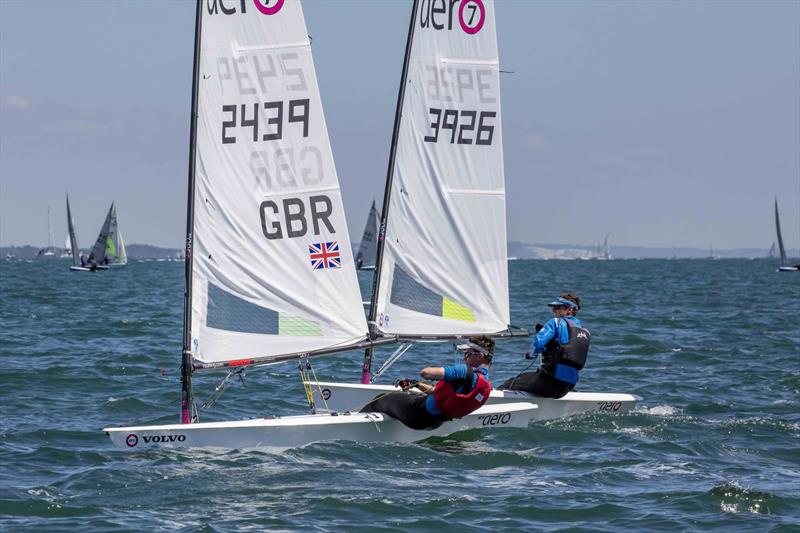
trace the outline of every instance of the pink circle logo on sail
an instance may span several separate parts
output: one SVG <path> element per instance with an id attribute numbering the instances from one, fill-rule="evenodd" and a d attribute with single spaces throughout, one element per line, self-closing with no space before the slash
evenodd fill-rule
<path id="1" fill-rule="evenodd" d="M 471 35 L 478 33 L 483 27 L 485 20 L 485 8 L 481 0 L 462 0 L 459 9 L 459 22 L 464 32 Z"/>
<path id="2" fill-rule="evenodd" d="M 258 10 L 263 14 L 268 15 L 272 15 L 276 13 L 281 9 L 283 5 L 285 0 L 276 0 L 273 6 L 269 7 L 269 5 L 274 0 L 263 0 L 263 5 L 261 0 L 252 0 Z"/>
<path id="3" fill-rule="evenodd" d="M 137 435 L 135 434 L 129 434 L 126 438 L 126 445 L 129 447 L 135 447 L 138 443 L 139 440 Z"/>

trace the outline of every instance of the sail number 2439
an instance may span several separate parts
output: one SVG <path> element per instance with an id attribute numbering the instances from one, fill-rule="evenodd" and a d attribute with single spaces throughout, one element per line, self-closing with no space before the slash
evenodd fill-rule
<path id="1" fill-rule="evenodd" d="M 492 145 L 494 129 L 493 119 L 497 116 L 495 111 L 475 111 L 451 109 L 429 108 L 429 113 L 431 118 L 430 129 L 430 134 L 424 137 L 424 142 L 440 142 L 440 132 L 442 141 L 452 144 L 459 144 Z M 444 130 L 449 130 L 449 134 Z"/>

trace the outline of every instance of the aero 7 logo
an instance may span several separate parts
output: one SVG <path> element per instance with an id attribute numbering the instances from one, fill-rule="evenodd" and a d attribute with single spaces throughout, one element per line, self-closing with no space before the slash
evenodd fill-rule
<path id="1" fill-rule="evenodd" d="M 277 13 L 283 6 L 285 0 L 204 0 L 208 15 L 215 15 L 220 14 L 227 15 L 232 15 L 238 13 L 247 14 L 247 7 L 251 2 L 260 13 L 267 15 L 272 15 Z"/>
<path id="2" fill-rule="evenodd" d="M 457 26 L 470 36 L 479 32 L 483 26 L 486 18 L 486 11 L 482 0 L 421 0 L 419 16 L 420 24 L 422 28 L 437 30 L 453 30 L 455 18 L 457 21 Z"/>

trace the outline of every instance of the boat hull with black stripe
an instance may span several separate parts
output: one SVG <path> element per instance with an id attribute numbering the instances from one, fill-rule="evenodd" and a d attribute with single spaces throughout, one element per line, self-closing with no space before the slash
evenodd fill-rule
<path id="1" fill-rule="evenodd" d="M 312 443 L 330 441 L 391 442 L 406 443 L 420 441 L 432 437 L 449 435 L 462 431 L 479 429 L 491 431 L 511 427 L 526 427 L 537 410 L 537 406 L 527 401 L 505 404 L 485 405 L 472 413 L 460 419 L 450 421 L 433 430 L 413 430 L 390 416 L 380 413 L 350 412 L 252 419 L 252 420 L 107 428 L 103 430 L 110 438 L 115 447 L 135 451 L 145 449 L 205 448 L 247 449 L 254 448 L 285 449 L 304 446 Z"/>

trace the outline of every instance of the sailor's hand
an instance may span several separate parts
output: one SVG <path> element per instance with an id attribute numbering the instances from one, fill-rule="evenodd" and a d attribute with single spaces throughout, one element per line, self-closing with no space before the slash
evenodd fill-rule
<path id="1" fill-rule="evenodd" d="M 434 388 L 434 386 L 426 383 L 418 382 L 415 385 L 416 388 L 422 392 L 427 394 L 433 392 Z"/>
<path id="2" fill-rule="evenodd" d="M 400 379 L 395 382 L 395 386 L 400 388 L 404 391 L 408 390 L 412 385 L 411 381 L 406 378 L 402 378 L 404 379 Z"/>
<path id="3" fill-rule="evenodd" d="M 537 334 L 544 326 L 540 323 L 536 323 L 534 329 Z"/>
<path id="4" fill-rule="evenodd" d="M 526 351 L 524 355 L 526 360 L 535 359 L 536 356 L 532 354 L 530 350 L 528 351 Z"/>

